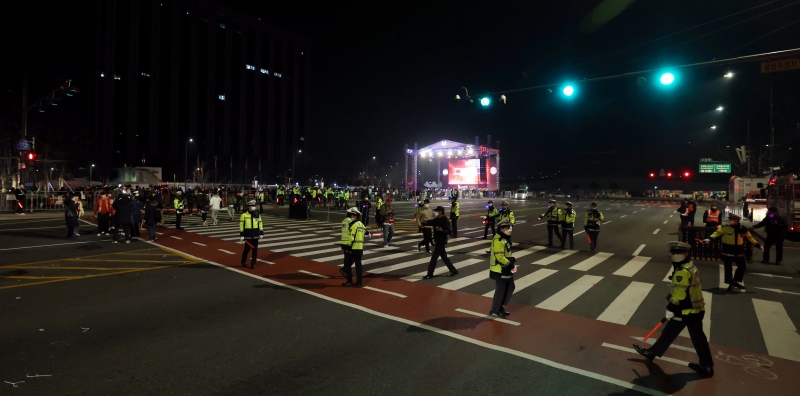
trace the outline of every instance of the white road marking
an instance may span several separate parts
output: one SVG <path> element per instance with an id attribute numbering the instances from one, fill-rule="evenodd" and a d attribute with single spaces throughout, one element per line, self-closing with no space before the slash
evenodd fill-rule
<path id="1" fill-rule="evenodd" d="M 460 245 L 452 248 L 448 247 L 446 249 L 447 252 L 463 249 L 465 248 L 483 244 L 490 247 L 491 246 L 491 242 L 485 240 L 481 240 L 473 242 Z"/>
<path id="2" fill-rule="evenodd" d="M 519 258 L 524 257 L 537 251 L 543 250 L 547 248 L 544 246 L 535 246 L 533 247 L 516 252 L 512 252 L 513 256 L 518 259 Z"/>
<path id="3" fill-rule="evenodd" d="M 583 271 L 587 271 L 611 257 L 613 253 L 598 252 L 598 253 L 569 268 L 573 270 Z"/>
<path id="4" fill-rule="evenodd" d="M 664 278 L 663 281 L 669 283 L 671 282 L 671 280 L 670 278 L 673 272 L 673 268 L 670 268 Z"/>
<path id="5" fill-rule="evenodd" d="M 631 212 L 633 213 L 637 213 L 637 211 L 633 211 L 635 212 Z"/>
<path id="6" fill-rule="evenodd" d="M 719 264 L 719 271 L 718 288 L 721 289 L 725 289 L 729 286 L 725 283 L 725 269 L 723 264 Z"/>
<path id="7" fill-rule="evenodd" d="M 318 254 L 334 252 L 335 251 L 341 251 L 341 247 L 337 247 L 335 248 L 325 249 L 299 253 L 292 253 L 291 255 L 295 257 L 304 257 Z"/>
<path id="8" fill-rule="evenodd" d="M 773 278 L 771 277 L 788 279 L 793 279 L 792 277 L 786 276 L 775 275 L 771 274 L 761 273 L 751 273 L 749 274 L 763 276 Z"/>
<path id="9" fill-rule="evenodd" d="M 298 270 L 298 272 L 313 276 L 322 278 L 329 279 L 329 277 L 324 275 L 318 274 L 311 272 L 303 270 Z"/>
<path id="10" fill-rule="evenodd" d="M 273 262 L 261 259 L 257 259 L 257 261 L 272 265 L 276 264 Z"/>
<path id="11" fill-rule="evenodd" d="M 623 215 L 619 218 L 623 218 L 627 216 L 628 215 Z"/>
<path id="12" fill-rule="evenodd" d="M 672 215 L 669 216 L 670 218 L 674 216 Z"/>
<path id="13" fill-rule="evenodd" d="M 364 286 L 362 287 L 363 289 L 372 290 L 378 292 L 380 292 L 396 296 L 402 298 L 406 298 L 407 296 L 402 294 L 384 290 L 368 286 Z"/>
<path id="14" fill-rule="evenodd" d="M 494 317 L 490 315 L 467 310 L 459 308 L 458 307 L 455 311 L 483 318 L 489 319 L 508 324 L 519 326 L 521 323 L 505 319 Z"/>
<path id="15" fill-rule="evenodd" d="M 656 229 L 653 233 L 654 235 L 658 233 L 660 230 L 661 229 Z"/>
<path id="16" fill-rule="evenodd" d="M 693 353 L 696 353 L 695 349 L 693 348 L 683 346 L 675 344 L 672 344 L 668 347 L 671 348 L 681 350 Z M 650 338 L 646 341 L 643 340 L 643 337 L 634 337 L 632 336 L 633 339 L 646 343 L 650 345 L 654 345 L 657 340 L 657 337 L 652 337 Z"/>
<path id="17" fill-rule="evenodd" d="M 7 229 L 0 229 L 0 232 L 11 231 L 16 231 L 33 230 L 44 229 L 59 228 L 63 228 L 66 226 L 62 225 L 58 225 L 60 226 L 37 227 L 31 228 L 27 228 Z"/>
<path id="18" fill-rule="evenodd" d="M 784 307 L 782 303 L 752 298 L 752 300 L 765 343 L 770 356 L 773 356 L 800 362 L 800 335 Z"/>
<path id="19" fill-rule="evenodd" d="M 770 291 L 775 292 L 781 294 L 785 293 L 787 294 L 800 295 L 800 293 L 786 291 L 780 290 L 782 289 L 767 288 L 755 287 L 758 289 Z"/>
<path id="20" fill-rule="evenodd" d="M 427 270 L 422 272 L 420 272 L 400 279 L 413 282 L 420 281 L 427 274 Z M 469 259 L 459 263 L 457 269 L 462 269 L 465 267 L 470 266 L 474 264 L 485 262 L 485 259 Z M 449 269 L 445 266 L 441 266 L 436 268 L 434 272 L 434 276 L 438 276 L 445 273 L 449 273 Z"/>
<path id="21" fill-rule="evenodd" d="M 647 244 L 642 244 L 634 251 L 633 256 L 638 256 L 638 255 L 643 249 L 646 245 Z"/>
<path id="22" fill-rule="evenodd" d="M 667 224 L 668 222 L 668 220 L 665 220 L 663 224 Z"/>
<path id="23" fill-rule="evenodd" d="M 329 241 L 329 242 L 317 244 L 291 247 L 276 249 L 270 249 L 271 251 L 276 252 L 285 252 L 295 250 L 301 250 L 305 249 L 323 247 L 328 246 L 328 247 L 336 245 L 333 241 Z"/>
<path id="24" fill-rule="evenodd" d="M 623 351 L 632 353 L 638 356 L 642 356 L 632 348 L 629 348 L 616 345 L 603 342 L 602 346 Z M 689 363 L 685 361 L 680 360 L 664 356 L 657 359 L 676 364 L 686 367 Z"/>
<path id="25" fill-rule="evenodd" d="M 584 275 L 573 283 L 556 293 L 535 307 L 545 309 L 556 311 L 561 311 L 567 306 L 591 288 L 603 278 L 602 276 Z"/>
<path id="26" fill-rule="evenodd" d="M 478 233 L 482 232 L 482 230 L 474 230 L 476 231 L 462 232 L 464 234 L 469 234 Z"/>
<path id="27" fill-rule="evenodd" d="M 449 282 L 439 286 L 441 288 L 452 290 L 458 290 L 476 283 L 489 278 L 487 271 L 481 271 L 479 272 L 468 276 L 462 277 L 456 277 L 456 280 Z"/>
<path id="28" fill-rule="evenodd" d="M 428 263 L 430 262 L 430 258 L 428 255 L 427 257 L 410 261 L 408 262 L 391 265 L 383 267 L 376 268 L 366 271 L 370 273 L 380 274 L 384 273 L 398 270 L 411 267 L 417 265 Z"/>
<path id="29" fill-rule="evenodd" d="M 644 256 L 635 256 L 629 261 L 624 265 L 614 272 L 613 275 L 631 277 L 635 275 L 651 258 Z"/>
<path id="30" fill-rule="evenodd" d="M 536 261 L 531 264 L 539 265 L 548 265 L 573 254 L 578 252 L 576 250 L 563 250 L 556 253 Z"/>
<path id="31" fill-rule="evenodd" d="M 325 240 L 331 241 L 329 237 L 319 237 L 317 238 L 312 238 L 303 240 L 299 240 L 287 241 L 276 243 L 265 244 L 259 247 L 267 248 L 271 247 L 282 246 L 292 244 L 300 244 L 304 243 L 320 241 Z M 292 239 L 298 237 L 287 237 Z M 275 240 L 274 238 L 270 241 Z M 282 239 L 287 239 L 286 237 Z"/>
<path id="32" fill-rule="evenodd" d="M 648 295 L 654 284 L 633 281 L 628 286 L 604 311 L 596 320 L 626 325 L 644 299 Z"/>
<path id="33" fill-rule="evenodd" d="M 231 252 L 227 250 L 221 249 L 216 249 L 218 250 L 225 253 L 233 255 L 234 254 L 236 253 L 232 252 Z"/>
<path id="34" fill-rule="evenodd" d="M 703 291 L 703 296 L 705 304 L 705 314 L 704 319 L 702 323 L 704 333 L 706 334 L 709 341 L 711 340 L 711 329 L 712 307 L 712 300 L 713 294 L 709 292 Z M 679 335 L 688 338 L 690 338 L 688 327 L 683 329 Z"/>
<path id="35" fill-rule="evenodd" d="M 557 270 L 547 269 L 541 269 L 539 270 L 515 280 L 515 292 L 526 288 L 544 279 L 549 276 L 558 272 Z M 494 293 L 494 290 L 492 290 L 482 295 L 488 297 L 493 297 Z"/>
<path id="36" fill-rule="evenodd" d="M 176 239 L 181 240 L 184 239 L 176 236 L 175 236 L 171 236 L 169 237 Z"/>
<path id="37" fill-rule="evenodd" d="M 202 243 L 196 242 L 192 242 L 192 243 L 200 246 L 204 246 L 204 247 L 208 245 Z"/>
<path id="38" fill-rule="evenodd" d="M 585 230 L 581 230 L 581 231 L 576 232 L 575 231 L 573 235 L 577 235 L 581 234 L 585 232 Z"/>

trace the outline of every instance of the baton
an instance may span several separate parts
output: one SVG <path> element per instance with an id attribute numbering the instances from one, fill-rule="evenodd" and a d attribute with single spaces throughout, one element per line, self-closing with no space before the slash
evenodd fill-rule
<path id="1" fill-rule="evenodd" d="M 254 247 L 251 243 L 246 240 L 245 239 L 245 243 L 250 247 L 254 249 Z"/>
<path id="2" fill-rule="evenodd" d="M 643 341 L 646 342 L 662 325 L 663 324 L 669 320 L 665 317 L 664 318 L 644 337 Z"/>

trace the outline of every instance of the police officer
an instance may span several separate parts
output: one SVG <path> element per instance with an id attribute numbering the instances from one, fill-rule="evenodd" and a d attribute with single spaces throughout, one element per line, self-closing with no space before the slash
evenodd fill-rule
<path id="1" fill-rule="evenodd" d="M 764 250 L 745 227 L 740 224 L 741 217 L 729 212 L 728 217 L 730 223 L 719 228 L 707 239 L 703 241 L 707 243 L 716 238 L 721 237 L 722 245 L 722 253 L 725 273 L 724 278 L 725 283 L 729 284 L 727 291 L 731 292 L 735 290 L 744 291 L 745 287 L 741 284 L 746 268 L 745 250 L 744 239 L 748 240 L 760 250 Z M 737 265 L 737 269 L 733 277 L 731 276 L 732 270 L 732 263 L 735 261 Z"/>
<path id="2" fill-rule="evenodd" d="M 499 221 L 497 228 L 498 233 L 493 237 L 490 260 L 490 279 L 495 280 L 496 284 L 490 315 L 495 317 L 504 318 L 511 314 L 504 308 L 508 304 L 515 289 L 515 286 L 513 277 L 516 272 L 515 263 L 516 259 L 511 254 L 511 235 L 512 227 L 510 222 L 506 219 Z"/>
<path id="3" fill-rule="evenodd" d="M 285 192 L 284 187 L 280 186 L 277 189 L 276 193 L 277 197 L 277 202 L 279 206 L 283 206 L 284 204 Z"/>
<path id="4" fill-rule="evenodd" d="M 346 216 L 341 223 L 341 248 L 343 252 L 343 267 L 339 271 L 341 275 L 347 279 L 347 276 L 343 268 L 349 264 L 352 260 L 351 251 L 352 242 L 352 237 L 349 226 L 361 213 L 355 208 L 351 208 L 346 211 Z"/>
<path id="5" fill-rule="evenodd" d="M 779 215 L 777 207 L 769 207 L 767 215 L 763 220 L 753 227 L 753 229 L 765 227 L 767 236 L 765 242 L 762 259 L 761 263 L 769 263 L 770 248 L 775 244 L 776 252 L 776 264 L 780 265 L 783 258 L 783 245 L 786 234 L 788 232 L 789 226 L 787 219 Z"/>
<path id="6" fill-rule="evenodd" d="M 263 205 L 265 201 L 265 196 L 263 190 L 264 189 L 259 189 L 258 196 L 257 195 L 259 208 L 259 213 L 263 213 Z"/>
<path id="7" fill-rule="evenodd" d="M 562 219 L 561 209 L 557 207 L 556 200 L 551 199 L 548 206 L 547 211 L 542 214 L 537 221 L 543 218 L 547 218 L 548 242 L 547 247 L 553 247 L 553 234 L 557 237 L 563 246 L 563 241 L 561 240 L 561 236 L 559 231 L 559 227 Z"/>
<path id="8" fill-rule="evenodd" d="M 495 233 L 496 235 L 496 230 L 495 225 L 497 217 L 499 217 L 499 212 L 493 205 L 493 201 L 489 200 L 487 207 L 487 214 L 484 218 L 485 227 L 483 239 L 488 239 L 488 232 L 490 228 L 494 237 Z"/>
<path id="9" fill-rule="evenodd" d="M 239 223 L 240 237 L 240 242 L 244 242 L 244 250 L 241 259 L 241 266 L 246 268 L 246 262 L 248 254 L 252 248 L 252 255 L 250 268 L 254 269 L 257 258 L 258 242 L 263 236 L 263 225 L 262 220 L 258 212 L 256 212 L 256 200 L 251 200 L 247 203 L 248 211 L 241 214 Z"/>
<path id="10" fill-rule="evenodd" d="M 714 373 L 712 356 L 706 335 L 704 333 L 702 323 L 705 313 L 703 293 L 699 273 L 690 258 L 691 244 L 675 241 L 669 243 L 669 251 L 672 261 L 674 270 L 671 279 L 670 292 L 665 319 L 668 321 L 659 338 L 651 348 L 647 348 L 634 344 L 634 349 L 640 354 L 652 361 L 655 357 L 661 357 L 683 329 L 687 327 L 694 348 L 699 358 L 699 363 L 689 363 L 688 367 L 705 377 L 712 377 Z"/>
<path id="11" fill-rule="evenodd" d="M 362 214 L 353 207 L 351 213 L 354 217 L 348 227 L 350 246 L 350 255 L 351 259 L 346 261 L 342 271 L 340 273 L 345 277 L 346 281 L 342 286 L 349 287 L 362 287 L 363 278 L 362 275 L 362 261 L 364 246 L 364 238 L 366 233 L 366 226 L 357 218 Z M 356 273 L 356 283 L 352 284 L 352 267 L 355 263 Z"/>
<path id="12" fill-rule="evenodd" d="M 499 216 L 499 221 L 508 220 L 512 226 L 516 224 L 515 217 L 513 211 L 509 209 L 509 205 L 507 201 L 502 201 L 501 206 L 501 210 L 498 212 Z"/>
<path id="13" fill-rule="evenodd" d="M 595 200 L 594 202 L 592 202 L 589 210 L 587 210 L 584 221 L 584 225 L 585 231 L 589 239 L 591 252 L 594 253 L 597 245 L 597 240 L 599 236 L 601 222 L 604 220 L 604 216 L 602 212 L 597 210 L 598 204 Z"/>
<path id="14" fill-rule="evenodd" d="M 562 216 L 561 229 L 562 233 L 561 238 L 561 244 L 560 248 L 563 249 L 565 248 L 566 239 L 569 235 L 570 249 L 574 249 L 574 243 L 573 238 L 574 228 L 577 215 L 576 211 L 572 208 L 573 204 L 569 200 L 566 204 L 566 208 L 562 210 Z"/>
<path id="15" fill-rule="evenodd" d="M 422 226 L 428 226 L 433 228 L 433 235 L 436 242 L 430 262 L 427 271 L 427 275 L 422 279 L 430 279 L 434 277 L 434 272 L 438 258 L 441 257 L 450 272 L 447 276 L 451 277 L 459 274 L 448 257 L 445 248 L 448 239 L 448 235 L 452 234 L 452 228 L 449 221 L 444 214 L 445 210 L 441 205 L 435 208 L 436 217 L 432 219 L 422 222 Z"/>
<path id="16" fill-rule="evenodd" d="M 452 227 L 452 235 L 455 239 L 457 236 L 457 222 L 460 215 L 460 205 L 457 201 L 459 195 L 455 194 L 452 197 L 450 216 Z"/>
<path id="17" fill-rule="evenodd" d="M 182 194 L 182 190 L 177 190 L 175 194 L 175 198 L 173 200 L 173 206 L 175 210 L 176 220 L 176 230 L 184 230 L 181 226 L 181 219 L 184 213 L 184 207 L 185 203 Z"/>

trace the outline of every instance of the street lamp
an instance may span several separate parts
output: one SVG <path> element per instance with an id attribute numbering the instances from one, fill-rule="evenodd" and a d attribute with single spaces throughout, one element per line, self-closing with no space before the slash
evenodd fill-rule
<path id="1" fill-rule="evenodd" d="M 711 126 L 711 129 L 714 130 L 718 127 L 715 126 Z"/>
<path id="2" fill-rule="evenodd" d="M 292 160 L 292 182 L 295 182 L 295 160 L 296 154 L 298 154 L 302 153 L 302 150 L 299 150 L 295 153 L 293 153 Z"/>
<path id="3" fill-rule="evenodd" d="M 716 109 L 716 111 L 722 111 L 723 109 L 723 107 L 722 106 L 718 106 Z"/>
<path id="4" fill-rule="evenodd" d="M 185 166 L 184 179 L 185 181 L 184 190 L 186 190 L 186 179 L 188 179 L 188 144 L 192 142 L 193 142 L 193 138 L 189 138 L 185 145 Z"/>
<path id="5" fill-rule="evenodd" d="M 96 166 L 93 164 L 92 163 L 90 167 L 89 182 L 89 186 L 91 186 L 92 178 L 92 174 L 93 168 Z"/>

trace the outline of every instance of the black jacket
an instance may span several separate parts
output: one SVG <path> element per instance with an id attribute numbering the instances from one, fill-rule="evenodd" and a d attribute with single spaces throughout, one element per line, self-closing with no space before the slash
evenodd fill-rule
<path id="1" fill-rule="evenodd" d="M 114 202 L 112 205 L 115 210 L 115 213 L 113 219 L 114 224 L 129 225 L 133 223 L 132 214 L 132 206 L 131 197 L 126 194 L 121 194 Z"/>
<path id="2" fill-rule="evenodd" d="M 434 234 L 433 237 L 436 244 L 442 246 L 446 245 L 448 239 L 448 235 L 452 235 L 452 228 L 450 220 L 443 216 L 439 217 L 437 216 L 436 218 L 422 222 L 422 226 L 432 226 L 434 230 Z M 441 231 L 437 230 L 437 227 L 441 227 Z"/>
<path id="3" fill-rule="evenodd" d="M 66 223 L 68 227 L 79 227 L 78 215 L 77 210 L 78 212 L 78 204 L 70 199 L 65 203 L 65 217 Z"/>
<path id="4" fill-rule="evenodd" d="M 763 220 L 756 225 L 752 227 L 753 229 L 760 228 L 765 228 L 768 236 L 781 238 L 785 236 L 789 226 L 786 218 L 782 216 L 777 214 L 772 215 L 768 214 Z"/>
<path id="5" fill-rule="evenodd" d="M 151 200 L 145 207 L 144 219 L 145 223 L 149 226 L 155 226 L 159 219 L 160 215 L 157 201 Z"/>

